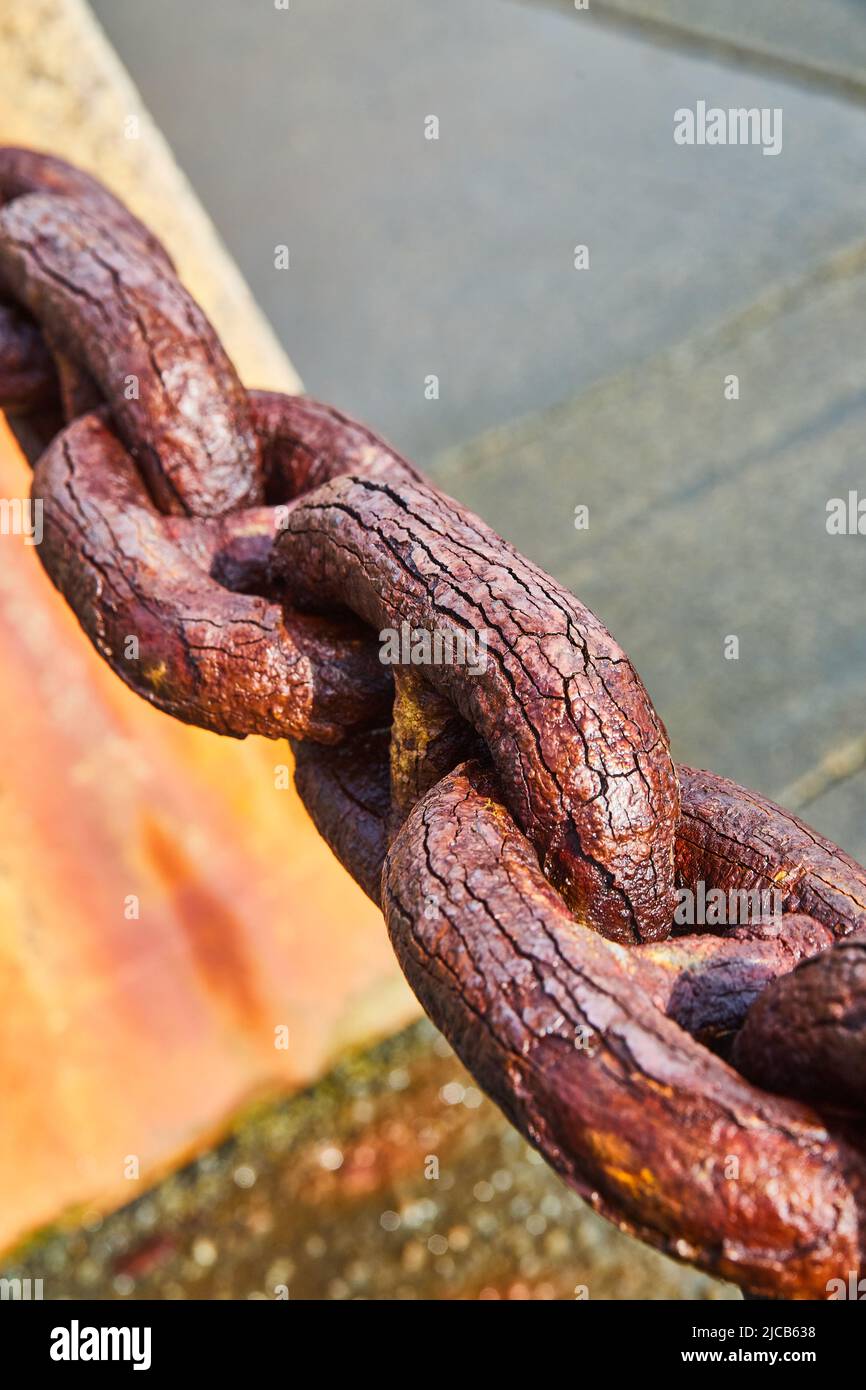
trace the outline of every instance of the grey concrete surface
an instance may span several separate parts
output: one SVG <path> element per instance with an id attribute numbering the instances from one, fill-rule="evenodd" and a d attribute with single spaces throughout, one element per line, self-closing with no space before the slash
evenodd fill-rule
<path id="1" fill-rule="evenodd" d="M 847 844 L 850 850 L 861 863 L 866 861 L 866 771 L 862 771 L 836 784 L 822 796 L 809 803 L 802 811 L 804 819 L 818 828 L 836 843 Z"/>
<path id="2" fill-rule="evenodd" d="M 829 536 L 826 527 L 828 499 L 866 490 L 863 456 L 866 409 L 862 359 L 866 295 L 866 249 L 836 257 L 818 273 L 768 293 L 743 314 L 559 408 L 491 433 L 436 460 L 434 477 L 576 592 L 602 617 L 635 662 L 665 720 L 678 759 L 721 772 L 775 797 L 863 733 L 863 692 L 866 687 L 866 535 Z M 840 778 L 818 778 L 816 794 L 789 797 L 811 822 L 861 859 L 866 855 L 866 779 L 857 777 L 856 756 Z M 728 634 L 740 637 L 739 660 L 725 660 L 722 647 Z M 576 504 L 590 507 L 589 530 L 574 530 Z M 740 400 L 724 399 L 725 377 L 739 375 Z"/>
<path id="3" fill-rule="evenodd" d="M 866 100 L 866 3 L 862 0 L 819 0 L 712 0 L 590 0 L 590 13 L 616 23 L 631 22 L 640 25 L 648 36 L 681 45 L 700 47 L 743 61 L 755 60 L 755 65 L 796 75 L 807 82 L 846 92 L 859 100 Z M 528 3 L 553 5 L 575 17 L 575 0 L 523 0 Z"/>
<path id="4" fill-rule="evenodd" d="M 311 389 L 361 415 L 424 464 L 434 451 L 569 396 L 744 305 L 776 274 L 798 274 L 866 226 L 866 123 L 859 108 L 687 52 L 667 51 L 587 18 L 501 0 L 361 0 L 292 0 L 288 12 L 240 0 L 95 0 L 98 14 Z M 700 150 L 674 146 L 673 111 L 700 98 L 717 103 L 784 107 L 784 149 L 775 160 L 752 148 Z M 571 250 L 580 241 L 590 246 L 591 270 L 574 271 Z M 273 247 L 290 245 L 291 270 L 274 270 Z M 424 117 L 440 116 L 440 141 L 424 140 Z M 424 399 L 426 375 L 440 376 L 440 400 Z"/>

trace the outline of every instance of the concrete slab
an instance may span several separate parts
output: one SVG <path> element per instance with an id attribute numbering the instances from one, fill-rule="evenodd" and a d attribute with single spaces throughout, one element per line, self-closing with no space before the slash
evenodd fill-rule
<path id="1" fill-rule="evenodd" d="M 668 52 L 633 33 L 580 22 L 586 17 L 496 0 L 440 0 L 434 7 L 419 0 L 293 0 L 289 11 L 232 0 L 149 0 L 96 0 L 96 10 L 301 371 L 306 387 L 363 416 L 424 463 L 436 450 L 569 396 L 747 303 L 777 274 L 799 274 L 866 226 L 866 125 L 858 108 L 691 53 Z M 673 112 L 702 98 L 711 103 L 784 107 L 784 149 L 775 160 L 753 148 L 687 149 L 673 144 Z M 590 271 L 572 268 L 576 243 L 591 247 Z M 290 244 L 291 270 L 274 270 L 273 248 Z M 440 400 L 425 400 L 424 381 L 430 373 L 440 376 Z M 440 118 L 439 142 L 424 140 L 425 115 Z"/>
<path id="2" fill-rule="evenodd" d="M 802 813 L 809 823 L 819 825 L 825 834 L 838 843 L 843 842 L 849 850 L 861 863 L 866 862 L 866 772 L 861 770 L 856 775 L 834 784 L 820 797 L 804 806 Z"/>
<path id="3" fill-rule="evenodd" d="M 863 451 L 866 405 L 862 363 L 862 326 L 866 312 L 866 250 L 839 256 L 812 278 L 774 291 L 743 315 L 636 370 L 599 386 L 572 403 L 484 437 L 439 459 L 434 476 L 568 585 L 603 618 L 634 660 L 670 730 L 676 755 L 776 795 L 795 784 L 788 804 L 809 802 L 808 819 L 863 856 L 866 801 L 843 817 L 834 810 L 834 775 L 801 780 L 836 748 L 862 739 L 863 690 L 866 686 L 866 535 L 829 536 L 825 525 L 827 500 L 864 487 Z M 574 530 L 574 507 L 590 506 L 589 531 Z M 740 400 L 725 400 L 725 377 L 739 375 Z M 863 764 L 866 746 L 843 768 L 843 783 Z M 739 660 L 724 659 L 725 638 L 739 637 Z"/>
<path id="4" fill-rule="evenodd" d="M 626 0 L 591 0 L 589 12 L 596 19 L 640 25 L 647 35 L 679 46 L 696 45 L 737 62 L 746 62 L 846 93 L 849 98 L 866 101 L 866 8 L 861 0 L 824 0 L 817 6 L 806 0 L 749 0 L 748 6 L 737 0 Z M 576 14 L 574 0 L 529 0 L 533 3 L 553 4 L 582 20 L 586 12 Z"/>

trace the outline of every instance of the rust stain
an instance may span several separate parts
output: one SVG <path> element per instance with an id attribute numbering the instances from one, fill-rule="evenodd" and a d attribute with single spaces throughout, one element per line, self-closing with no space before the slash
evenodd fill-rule
<path id="1" fill-rule="evenodd" d="M 657 1186 L 654 1176 L 649 1168 L 643 1168 L 637 1174 L 625 1169 L 608 1166 L 606 1171 L 611 1180 L 637 1197 L 646 1196 L 648 1192 Z"/>
<path id="2" fill-rule="evenodd" d="M 157 691 L 163 683 L 167 672 L 166 662 L 162 661 L 157 664 L 145 669 L 144 673 L 147 680 Z"/>
<path id="3" fill-rule="evenodd" d="M 171 838 L 161 824 L 152 817 L 145 817 L 143 827 L 143 849 L 166 888 L 177 918 L 183 929 L 204 985 L 218 998 L 238 1023 L 245 1025 L 260 1018 L 261 1006 L 245 946 L 243 928 L 239 919 L 218 895 L 203 881 L 200 869 L 191 861 L 175 838 Z"/>

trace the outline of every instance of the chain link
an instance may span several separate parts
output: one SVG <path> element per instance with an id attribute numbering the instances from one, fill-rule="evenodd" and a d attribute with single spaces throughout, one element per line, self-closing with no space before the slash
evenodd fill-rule
<path id="1" fill-rule="evenodd" d="M 717 776 L 673 764 L 665 729 L 631 663 L 593 613 L 362 426 L 312 399 L 245 390 L 204 314 L 182 287 L 157 239 L 94 179 L 48 156 L 0 149 L 0 402 L 34 466 L 33 493 L 45 510 L 41 559 L 98 650 L 133 690 L 174 717 L 226 734 L 291 739 L 299 793 L 335 854 L 383 911 L 398 960 L 420 1001 L 483 1087 L 562 1176 L 618 1226 L 763 1296 L 826 1297 L 828 1281 L 862 1271 L 866 1249 L 866 870 L 781 808 Z M 674 910 L 689 894 L 776 902 L 775 913 L 683 931 Z M 385 635 L 397 653 L 383 665 Z"/>

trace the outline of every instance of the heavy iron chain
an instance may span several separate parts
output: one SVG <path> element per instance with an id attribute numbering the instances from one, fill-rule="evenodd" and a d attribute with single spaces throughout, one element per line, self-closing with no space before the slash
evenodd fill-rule
<path id="1" fill-rule="evenodd" d="M 398 959 L 419 1000 L 485 1090 L 564 1178 L 617 1226 L 764 1297 L 821 1298 L 866 1270 L 866 870 L 777 805 L 716 775 L 673 764 L 666 732 L 630 662 L 594 614 L 358 423 L 312 399 L 245 390 L 204 314 L 184 290 L 158 241 L 101 184 L 57 159 L 7 148 L 0 155 L 0 402 L 34 467 L 33 495 L 45 508 L 40 558 L 99 652 L 136 692 L 173 717 L 234 737 L 256 734 L 292 740 L 299 793 L 334 853 L 382 909 Z M 783 919 L 671 935 L 675 888 L 778 893 Z M 386 670 L 375 633 L 405 625 L 414 633 L 486 634 L 485 671 L 424 659 Z"/>

